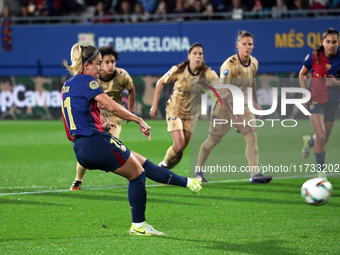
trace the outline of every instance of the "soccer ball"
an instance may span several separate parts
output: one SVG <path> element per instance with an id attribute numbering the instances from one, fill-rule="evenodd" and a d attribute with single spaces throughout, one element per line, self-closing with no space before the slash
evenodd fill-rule
<path id="1" fill-rule="evenodd" d="M 332 193 L 332 186 L 330 182 L 325 178 L 312 178 L 305 182 L 302 186 L 301 191 L 301 195 L 305 202 L 312 205 L 316 205 L 319 206 L 325 204 L 329 199 Z"/>

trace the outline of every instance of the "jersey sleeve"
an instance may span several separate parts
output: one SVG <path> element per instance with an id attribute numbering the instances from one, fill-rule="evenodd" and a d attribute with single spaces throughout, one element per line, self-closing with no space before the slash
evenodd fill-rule
<path id="1" fill-rule="evenodd" d="M 133 81 L 130 75 L 125 71 L 124 70 L 125 81 L 124 88 L 129 91 L 131 90 L 133 85 Z"/>
<path id="2" fill-rule="evenodd" d="M 233 72 L 233 66 L 229 59 L 223 63 L 220 69 L 220 78 L 224 79 L 225 78 L 231 78 L 231 76 Z"/>
<path id="3" fill-rule="evenodd" d="M 166 74 L 166 78 L 164 79 L 164 83 L 166 84 L 177 80 L 177 74 L 174 73 L 178 70 L 178 67 L 177 66 L 173 66 Z"/>
<path id="4" fill-rule="evenodd" d="M 312 68 L 313 60 L 313 53 L 309 53 L 305 58 L 303 61 L 303 65 L 309 70 Z"/>
<path id="5" fill-rule="evenodd" d="M 94 98 L 98 95 L 104 93 L 103 89 L 101 87 L 96 79 L 90 75 L 87 75 L 84 80 L 84 84 L 82 87 L 83 92 L 84 96 L 87 100 L 90 100 Z"/>

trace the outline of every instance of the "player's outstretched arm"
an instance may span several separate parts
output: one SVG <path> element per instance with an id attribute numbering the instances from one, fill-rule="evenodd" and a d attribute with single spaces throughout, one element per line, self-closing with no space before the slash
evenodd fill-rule
<path id="1" fill-rule="evenodd" d="M 133 84 L 131 88 L 128 92 L 129 92 L 129 111 L 132 113 L 134 113 L 135 99 L 136 97 L 135 88 Z"/>
<path id="2" fill-rule="evenodd" d="M 129 96 L 128 94 L 129 102 L 129 111 L 132 113 L 134 113 L 135 101 L 136 96 L 135 95 L 135 88 L 133 84 L 132 85 L 132 86 L 130 90 L 128 90 Z M 126 120 L 126 124 L 130 121 Z"/>
<path id="3" fill-rule="evenodd" d="M 139 124 L 142 120 L 143 119 L 133 114 L 126 109 L 124 107 L 117 103 L 106 94 L 104 93 L 101 94 L 96 96 L 94 99 L 102 105 L 109 111 L 113 113 L 117 116 L 123 119 L 135 122 Z"/>
<path id="4" fill-rule="evenodd" d="M 143 119 L 130 112 L 121 105 L 117 103 L 106 94 L 102 92 L 102 94 L 96 96 L 94 99 L 101 104 L 109 111 L 113 113 L 117 116 L 123 119 L 135 122 L 138 124 L 140 129 L 144 136 L 148 136 L 150 141 L 151 137 L 150 138 L 151 132 L 151 127 L 147 124 L 145 123 Z"/>
<path id="5" fill-rule="evenodd" d="M 163 88 L 165 83 L 164 82 L 165 79 L 167 74 L 166 74 L 160 78 L 157 82 L 152 106 L 150 110 L 150 115 L 154 120 L 156 116 L 158 111 L 158 104 L 161 92 Z"/>

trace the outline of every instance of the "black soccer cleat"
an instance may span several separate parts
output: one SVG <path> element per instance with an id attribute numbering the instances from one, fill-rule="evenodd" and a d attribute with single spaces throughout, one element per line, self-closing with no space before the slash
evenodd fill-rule
<path id="1" fill-rule="evenodd" d="M 260 173 L 258 174 L 257 174 L 250 179 L 250 183 L 269 183 L 272 179 L 272 177 L 270 176 L 264 176 L 264 175 Z"/>
<path id="2" fill-rule="evenodd" d="M 72 191 L 78 191 L 80 190 L 82 185 L 82 181 L 76 180 L 75 180 L 71 186 L 70 189 Z"/>

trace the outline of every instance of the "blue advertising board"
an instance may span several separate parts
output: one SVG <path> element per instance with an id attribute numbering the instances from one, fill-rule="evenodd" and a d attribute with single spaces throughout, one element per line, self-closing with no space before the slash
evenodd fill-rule
<path id="1" fill-rule="evenodd" d="M 14 75 L 18 76 L 33 75 L 40 75 L 47 76 L 68 74 L 62 63 L 64 59 L 70 61 L 70 50 L 73 44 L 79 42 L 93 45 L 97 47 L 113 44 L 120 55 L 119 67 L 127 69 L 131 75 L 159 75 L 164 73 L 172 66 L 186 60 L 188 47 L 195 42 L 200 42 L 205 48 L 205 62 L 219 74 L 219 68 L 225 59 L 236 52 L 235 41 L 238 30 L 247 30 L 255 35 L 255 48 L 252 54 L 260 61 L 259 73 L 278 73 L 298 72 L 305 56 L 316 46 L 321 43 L 321 32 L 330 27 L 340 28 L 340 18 L 326 18 L 324 19 L 275 20 L 253 21 L 188 22 L 157 24 L 153 23 L 147 24 L 67 25 L 16 25 L 12 27 L 13 34 L 12 38 L 13 42 L 11 51 L 0 51 L 0 76 Z"/>

